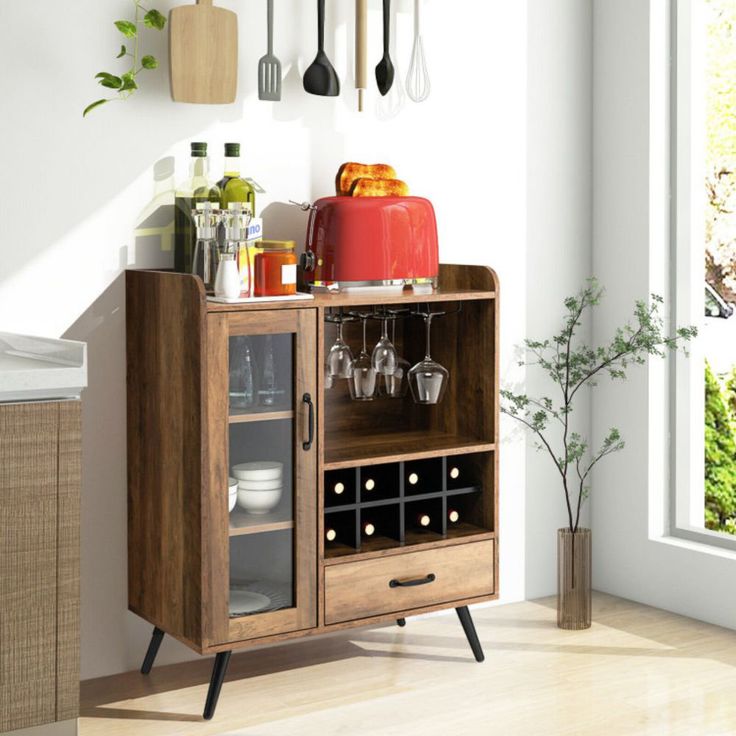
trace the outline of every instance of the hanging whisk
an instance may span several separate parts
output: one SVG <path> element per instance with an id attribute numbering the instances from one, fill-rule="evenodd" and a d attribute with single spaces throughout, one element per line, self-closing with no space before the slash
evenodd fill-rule
<path id="1" fill-rule="evenodd" d="M 414 41 L 410 66 L 408 73 L 406 86 L 408 95 L 411 100 L 418 103 L 426 100 L 430 93 L 431 88 L 421 33 L 421 6 L 422 0 L 414 0 Z"/>

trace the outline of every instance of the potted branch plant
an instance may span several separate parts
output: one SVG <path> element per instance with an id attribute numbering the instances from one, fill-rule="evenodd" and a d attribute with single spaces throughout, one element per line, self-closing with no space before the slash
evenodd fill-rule
<path id="1" fill-rule="evenodd" d="M 661 311 L 664 299 L 653 294 L 649 303 L 636 301 L 633 321 L 618 329 L 608 344 L 593 348 L 580 342 L 578 333 L 587 313 L 600 303 L 604 290 L 592 278 L 580 293 L 564 300 L 565 312 L 562 329 L 551 338 L 543 341 L 525 340 L 525 355 L 518 365 L 537 367 L 547 374 L 555 390 L 553 396 L 536 397 L 503 389 L 501 411 L 522 423 L 533 435 L 538 450 L 548 453 L 552 460 L 563 489 L 569 526 L 558 530 L 558 627 L 565 629 L 587 629 L 591 623 L 591 530 L 580 527 L 581 510 L 589 496 L 591 472 L 600 461 L 625 447 L 619 429 L 611 428 L 599 447 L 591 452 L 589 441 L 574 428 L 573 411 L 583 388 L 594 387 L 601 377 L 626 380 L 629 367 L 645 364 L 650 356 L 664 357 L 669 350 L 676 350 L 698 334 L 696 327 L 679 327 L 671 337 L 665 334 Z"/>

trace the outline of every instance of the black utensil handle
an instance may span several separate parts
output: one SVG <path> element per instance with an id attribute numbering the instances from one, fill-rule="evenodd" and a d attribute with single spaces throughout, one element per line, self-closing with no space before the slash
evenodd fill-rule
<path id="1" fill-rule="evenodd" d="M 383 0 L 383 27 L 384 49 L 384 54 L 388 54 L 390 45 L 390 30 L 391 8 L 391 0 Z"/>
<path id="2" fill-rule="evenodd" d="M 318 49 L 320 52 L 324 51 L 324 42 L 325 20 L 325 0 L 318 0 Z"/>
<path id="3" fill-rule="evenodd" d="M 308 418 L 308 440 L 303 443 L 303 450 L 307 451 L 311 449 L 314 440 L 315 420 L 314 405 L 310 394 L 306 392 L 303 396 L 303 402 L 307 404 L 309 409 Z"/>
<path id="4" fill-rule="evenodd" d="M 435 574 L 431 573 L 423 578 L 405 581 L 400 581 L 396 579 L 392 579 L 389 583 L 389 587 L 393 588 L 400 587 L 412 587 L 424 585 L 434 582 L 436 578 Z"/>

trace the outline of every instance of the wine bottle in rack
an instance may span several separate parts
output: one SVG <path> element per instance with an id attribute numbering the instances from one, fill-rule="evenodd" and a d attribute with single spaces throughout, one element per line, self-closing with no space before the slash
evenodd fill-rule
<path id="1" fill-rule="evenodd" d="M 456 480 L 459 478 L 460 474 L 460 470 L 457 466 L 452 466 L 449 472 L 449 475 L 451 479 Z"/>
<path id="2" fill-rule="evenodd" d="M 419 481 L 419 477 L 417 473 L 416 472 L 412 472 L 408 477 L 408 481 L 410 485 L 417 485 Z"/>
<path id="3" fill-rule="evenodd" d="M 365 481 L 364 486 L 365 490 L 370 491 L 374 489 L 376 485 L 375 480 L 371 478 L 367 478 Z"/>
<path id="4" fill-rule="evenodd" d="M 365 522 L 362 526 L 362 532 L 364 536 L 369 537 L 374 535 L 376 530 L 375 525 L 371 522 Z"/>
<path id="5" fill-rule="evenodd" d="M 458 523 L 460 519 L 460 513 L 455 509 L 449 509 L 448 512 L 448 522 L 454 524 Z"/>
<path id="6" fill-rule="evenodd" d="M 337 538 L 337 533 L 335 529 L 333 528 L 327 528 L 325 532 L 325 537 L 328 542 L 334 542 Z"/>
<path id="7" fill-rule="evenodd" d="M 416 515 L 416 526 L 423 528 L 429 528 L 431 521 L 431 517 L 426 513 L 423 512 Z"/>
<path id="8" fill-rule="evenodd" d="M 336 495 L 341 495 L 345 492 L 345 486 L 342 482 L 338 482 L 334 484 L 333 490 Z"/>

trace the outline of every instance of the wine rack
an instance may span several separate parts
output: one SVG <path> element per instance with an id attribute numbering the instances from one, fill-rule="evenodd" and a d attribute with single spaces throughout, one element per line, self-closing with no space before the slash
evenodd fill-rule
<path id="1" fill-rule="evenodd" d="M 442 457 L 326 471 L 324 486 L 324 557 L 328 559 L 420 544 L 490 531 L 489 525 L 484 522 L 482 469 L 492 453 L 479 453 L 474 455 Z"/>

